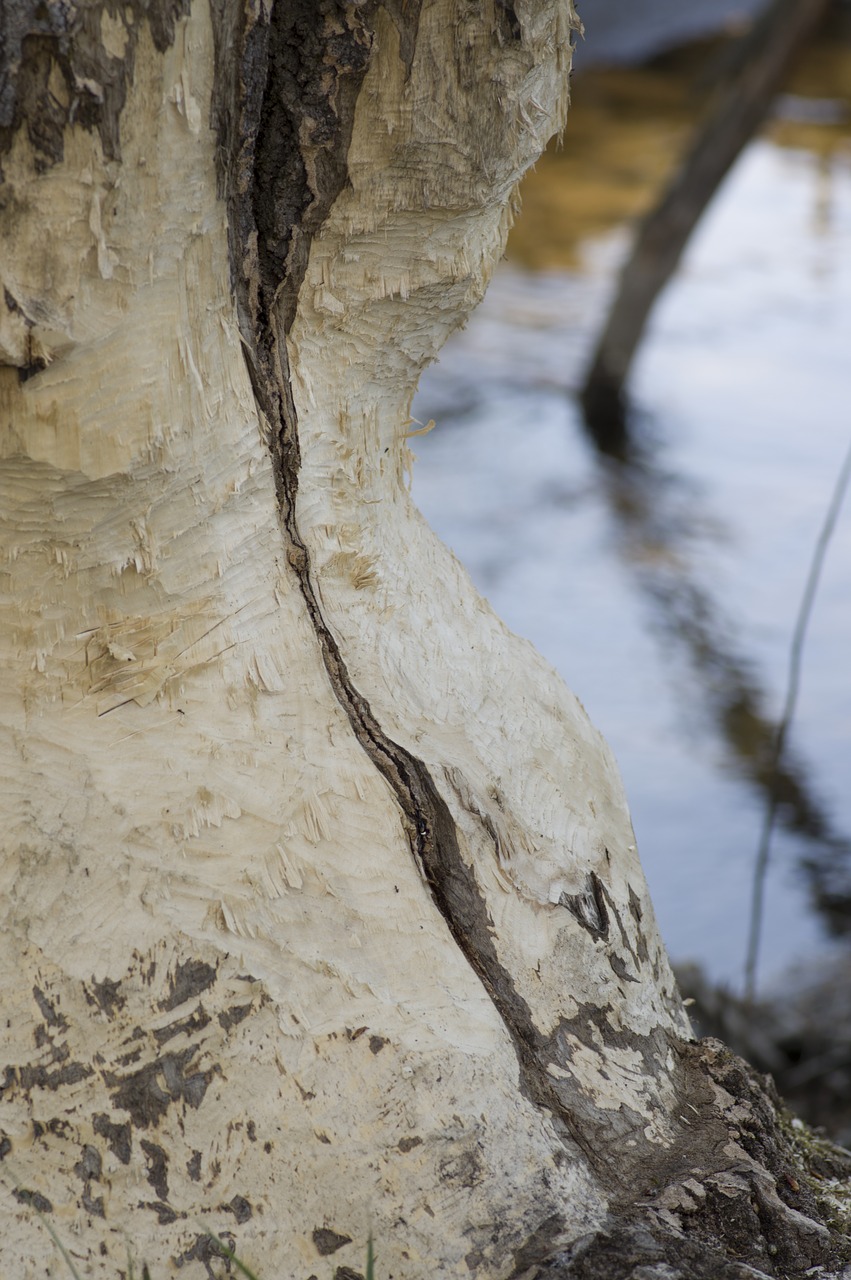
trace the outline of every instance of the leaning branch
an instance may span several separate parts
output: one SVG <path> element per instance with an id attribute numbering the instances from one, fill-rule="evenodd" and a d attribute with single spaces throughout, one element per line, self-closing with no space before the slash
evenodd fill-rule
<path id="1" fill-rule="evenodd" d="M 827 9 L 827 0 L 774 0 L 744 39 L 736 70 L 721 89 L 714 105 L 661 199 L 641 224 L 633 251 L 622 272 L 618 292 L 596 350 L 581 396 L 587 424 L 602 451 L 621 454 L 627 442 L 622 390 L 648 316 L 657 297 L 674 272 L 693 229 L 730 167 L 761 123 L 794 53 Z"/>

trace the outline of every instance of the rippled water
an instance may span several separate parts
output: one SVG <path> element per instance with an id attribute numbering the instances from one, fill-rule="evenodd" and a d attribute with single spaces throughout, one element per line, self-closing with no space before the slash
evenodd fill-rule
<path id="1" fill-rule="evenodd" d="M 629 237 L 609 186 L 595 235 L 589 191 L 581 186 L 582 154 L 604 154 L 587 132 L 577 151 L 544 164 L 527 195 L 534 232 L 525 245 L 520 220 L 514 260 L 500 266 L 483 306 L 423 380 L 413 413 L 439 428 L 417 441 L 414 496 L 510 627 L 530 638 L 578 694 L 619 757 L 654 903 L 673 958 L 700 960 L 713 977 L 741 986 L 754 858 L 767 795 L 766 754 L 784 696 L 790 639 L 814 546 L 851 434 L 851 128 L 816 50 L 818 94 L 792 92 L 778 121 L 746 151 L 703 221 L 681 269 L 653 316 L 630 386 L 644 463 L 625 474 L 600 460 L 587 440 L 574 394 Z M 851 883 L 851 501 L 834 534 L 812 615 L 769 875 L 760 973 L 768 980 L 826 949 L 825 897 Z M 685 134 L 676 91 L 666 96 L 648 71 L 653 85 L 649 132 L 660 156 Z M 558 210 L 549 261 L 543 246 L 541 207 Z M 806 104 L 833 104 L 830 120 L 811 119 Z M 576 189 L 578 238 L 569 233 L 571 185 Z M 627 178 L 620 196 L 633 213 L 635 184 Z M 573 93 L 577 128 L 583 118 L 580 79 Z M 624 131 L 641 131 L 634 111 Z"/>

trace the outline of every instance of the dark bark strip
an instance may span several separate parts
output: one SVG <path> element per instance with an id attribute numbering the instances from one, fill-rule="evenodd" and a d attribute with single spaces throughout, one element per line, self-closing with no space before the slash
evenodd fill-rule
<path id="1" fill-rule="evenodd" d="M 396 796 L 413 855 L 453 939 L 484 986 L 512 1040 L 519 1064 L 521 1089 L 534 1104 L 550 1112 L 563 1135 L 581 1148 L 593 1166 L 608 1165 L 604 1145 L 589 1137 L 589 1116 L 580 1124 L 546 1069 L 551 1061 L 563 1061 L 558 1034 L 545 1038 L 499 959 L 487 907 L 472 870 L 462 859 L 454 821 L 426 766 L 384 733 L 366 700 L 354 686 L 336 642 L 323 618 L 311 578 L 309 557 L 295 519 L 300 450 L 286 357 L 285 332 L 291 323 L 311 241 L 344 184 L 354 108 L 372 46 L 375 3 L 355 5 L 335 0 L 278 0 L 268 27 L 258 12 L 237 35 L 242 52 L 238 98 L 216 104 L 229 209 L 231 260 L 248 365 L 257 399 L 268 425 L 280 511 L 290 565 L 296 574 L 332 687 L 359 741 Z M 217 6 L 217 48 L 227 49 L 236 34 L 225 27 L 226 6 Z M 409 60 L 420 6 L 409 5 L 409 26 L 399 45 Z M 394 3 L 391 15 L 398 26 L 403 11 Z M 605 1120 L 601 1113 L 596 1129 L 602 1139 Z"/>
<path id="2" fill-rule="evenodd" d="M 591 872 L 585 890 L 572 896 L 562 892 L 558 903 L 568 909 L 580 925 L 596 938 L 607 938 L 609 927 L 609 920 L 604 887 L 595 872 Z"/>
<path id="3" fill-rule="evenodd" d="M 312 1 L 307 8 L 294 4 L 277 5 L 273 12 L 268 51 L 270 76 L 262 108 L 252 192 L 253 213 L 258 233 L 259 266 L 265 295 L 276 303 L 277 318 L 287 333 L 295 314 L 297 293 L 306 269 L 310 244 L 347 179 L 347 158 L 356 101 L 371 54 L 373 35 L 365 19 L 369 5 L 360 10 L 337 0 Z"/>

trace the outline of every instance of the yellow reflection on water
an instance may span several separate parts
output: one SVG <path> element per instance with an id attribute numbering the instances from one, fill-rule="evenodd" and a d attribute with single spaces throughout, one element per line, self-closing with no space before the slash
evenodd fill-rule
<path id="1" fill-rule="evenodd" d="M 581 244 L 641 215 L 654 204 L 707 106 L 710 84 L 723 72 L 730 45 L 714 40 L 687 47 L 643 67 L 589 69 L 573 79 L 568 124 L 562 144 L 553 143 L 521 186 L 522 213 L 510 235 L 507 254 L 514 263 L 532 270 L 578 267 Z M 851 25 L 835 16 L 805 50 L 790 73 L 772 118 L 764 125 L 763 134 L 782 147 L 802 149 L 829 160 L 842 151 L 851 159 Z"/>

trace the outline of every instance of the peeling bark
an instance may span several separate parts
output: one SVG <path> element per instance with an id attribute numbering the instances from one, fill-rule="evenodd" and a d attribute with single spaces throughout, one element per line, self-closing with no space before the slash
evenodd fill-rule
<path id="1" fill-rule="evenodd" d="M 765 1086 L 717 1046 L 694 1047 L 655 926 L 615 765 L 579 705 L 537 655 L 505 630 L 413 508 L 406 486 L 408 409 L 419 372 L 478 301 L 505 242 L 517 180 L 564 118 L 573 12 L 568 2 L 279 0 L 274 6 L 198 0 L 188 7 L 8 9 L 3 82 L 1 406 L 3 592 L 0 766 L 6 779 L 1 970 L 9 1032 L 0 1138 L 4 1240 L 15 1242 L 23 1277 L 42 1273 L 55 1247 L 34 1210 L 46 1215 L 87 1276 L 116 1276 L 130 1241 L 137 1268 L 216 1278 L 228 1262 L 200 1220 L 259 1275 L 314 1276 L 331 1256 L 338 1276 L 359 1275 L 371 1229 L 387 1276 L 702 1275 L 795 1274 L 845 1257 L 840 1217 L 824 1225 L 845 1173 L 836 1156 L 800 1151 Z"/>

